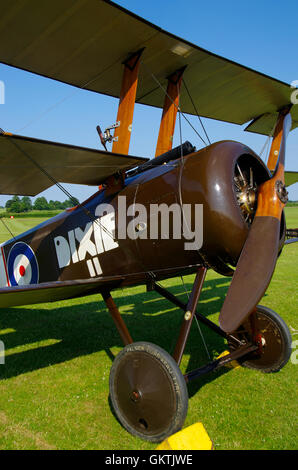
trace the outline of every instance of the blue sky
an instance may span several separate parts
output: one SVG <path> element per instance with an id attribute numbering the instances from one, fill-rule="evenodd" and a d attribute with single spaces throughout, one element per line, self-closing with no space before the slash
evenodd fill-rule
<path id="1" fill-rule="evenodd" d="M 247 2 L 232 0 L 206 2 L 199 0 L 152 0 L 148 2 L 137 0 L 116 0 L 117 3 L 161 27 L 206 49 L 288 83 L 298 79 L 297 43 L 298 38 L 297 17 L 297 0 L 251 0 Z M 104 128 L 113 123 L 116 119 L 118 100 L 82 90 L 21 71 L 0 65 L 0 79 L 5 85 L 5 104 L 0 105 L 0 127 L 13 133 L 95 148 L 101 148 L 95 128 L 98 123 Z M 136 104 L 130 154 L 150 157 L 154 155 L 161 115 L 161 111 Z M 227 139 L 237 140 L 246 144 L 259 154 L 264 144 L 265 137 L 243 132 L 244 126 L 237 126 L 205 119 L 204 123 L 212 142 Z M 298 128 L 288 137 L 286 170 L 298 170 Z M 94 192 L 94 188 L 69 185 L 64 186 L 82 202 Z M 200 142 L 196 135 L 187 124 L 183 123 L 183 140 L 189 140 L 200 149 Z M 41 194 L 50 199 L 64 200 L 65 196 L 58 188 L 54 187 Z M 289 197 L 298 201 L 298 183 L 289 189 Z M 0 196 L 0 205 L 4 205 L 9 196 Z M 177 125 L 174 146 L 179 143 Z M 191 122 L 198 128 L 197 118 L 191 118 Z"/>

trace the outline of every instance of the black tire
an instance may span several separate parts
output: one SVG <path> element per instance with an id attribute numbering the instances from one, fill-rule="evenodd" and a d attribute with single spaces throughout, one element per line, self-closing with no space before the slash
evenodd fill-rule
<path id="1" fill-rule="evenodd" d="M 265 373 L 277 372 L 283 368 L 289 360 L 291 353 L 291 347 L 292 341 L 290 332 L 284 320 L 274 311 L 264 306 L 258 305 L 256 310 L 255 325 L 259 335 L 258 339 L 260 347 L 258 351 L 252 353 L 241 361 L 239 360 L 240 364 L 245 367 L 258 370 Z M 249 342 L 254 340 L 249 319 L 231 335 L 244 342 Z M 231 351 L 237 349 L 237 343 L 229 338 L 228 343 Z"/>
<path id="2" fill-rule="evenodd" d="M 152 442 L 159 442 L 181 429 L 185 420 L 188 408 L 188 394 L 185 380 L 175 360 L 164 350 L 158 346 L 148 342 L 137 342 L 126 346 L 117 356 L 114 361 L 110 373 L 110 398 L 116 415 L 120 422 L 131 434 Z"/>

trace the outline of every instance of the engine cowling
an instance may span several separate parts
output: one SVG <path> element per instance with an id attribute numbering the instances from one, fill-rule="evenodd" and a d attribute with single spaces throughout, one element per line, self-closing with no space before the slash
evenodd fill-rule
<path id="1" fill-rule="evenodd" d="M 253 219 L 257 204 L 257 186 L 269 178 L 269 172 L 266 166 L 262 161 L 253 151 L 243 144 L 231 141 L 223 141 L 214 144 L 186 158 L 181 183 L 182 202 L 195 202 L 203 204 L 204 212 L 204 224 L 202 254 L 204 258 L 212 268 L 224 275 L 231 275 L 233 271 L 231 267 L 235 267 L 246 239 Z"/>

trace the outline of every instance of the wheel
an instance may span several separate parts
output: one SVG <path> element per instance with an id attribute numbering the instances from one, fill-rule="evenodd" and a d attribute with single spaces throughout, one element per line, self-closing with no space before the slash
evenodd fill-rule
<path id="1" fill-rule="evenodd" d="M 264 306 L 258 305 L 253 320 L 249 317 L 231 336 L 245 343 L 254 341 L 259 347 L 257 351 L 251 353 L 242 360 L 237 360 L 241 365 L 252 369 L 256 369 L 266 373 L 279 371 L 289 360 L 291 353 L 291 345 L 292 341 L 289 329 L 281 317 L 274 311 Z M 237 343 L 230 337 L 228 342 L 231 352 L 237 348 Z M 252 324 L 255 331 L 255 333 L 252 332 Z"/>
<path id="2" fill-rule="evenodd" d="M 130 433 L 143 439 L 155 442 L 160 442 L 170 435 L 176 432 L 182 427 L 186 417 L 188 406 L 188 394 L 185 380 L 175 360 L 163 349 L 151 343 L 145 342 L 137 342 L 126 346 L 117 356 L 113 363 L 110 374 L 110 398 L 117 417 L 121 423 Z"/>

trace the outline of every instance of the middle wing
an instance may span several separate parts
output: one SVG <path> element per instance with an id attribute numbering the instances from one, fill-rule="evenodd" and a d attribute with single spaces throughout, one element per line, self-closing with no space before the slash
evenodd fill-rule
<path id="1" fill-rule="evenodd" d="M 102 183 L 110 176 L 120 171 L 125 171 L 145 162 L 147 158 L 136 157 L 69 145 L 9 134 L 0 134 L 0 194 L 10 194 L 35 196 L 57 182 L 90 185 L 96 186 Z"/>

